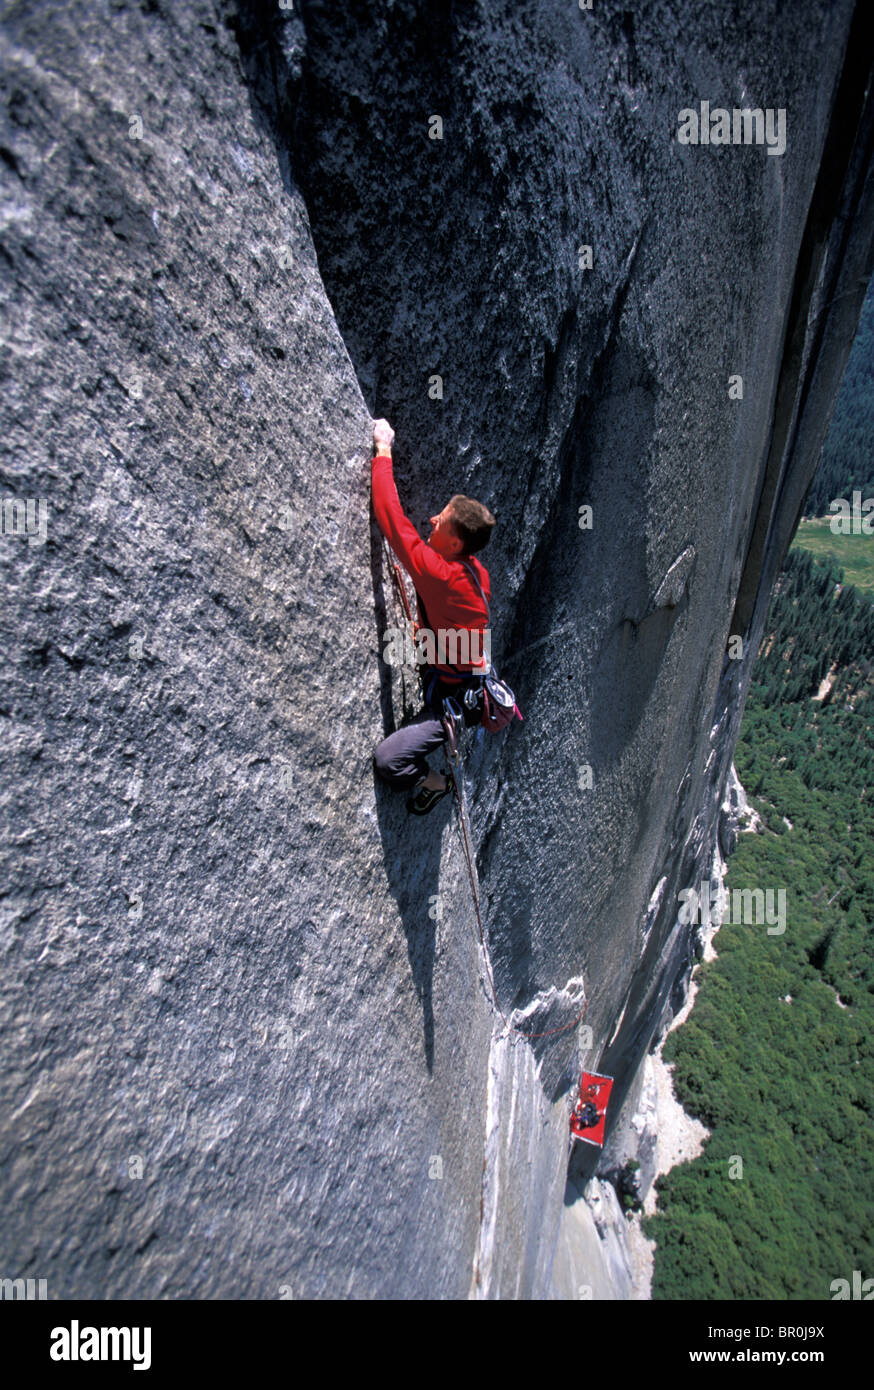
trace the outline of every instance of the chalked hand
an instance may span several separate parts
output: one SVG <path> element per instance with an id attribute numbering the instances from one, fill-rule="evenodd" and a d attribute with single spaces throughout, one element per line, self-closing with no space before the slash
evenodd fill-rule
<path id="1" fill-rule="evenodd" d="M 395 437 L 395 432 L 386 419 L 379 419 L 374 422 L 373 429 L 373 435 L 374 443 L 379 447 L 390 447 Z"/>

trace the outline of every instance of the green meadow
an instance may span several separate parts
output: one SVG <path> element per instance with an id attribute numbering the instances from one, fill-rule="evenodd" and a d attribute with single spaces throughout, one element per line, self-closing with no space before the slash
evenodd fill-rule
<path id="1" fill-rule="evenodd" d="M 844 573 L 844 582 L 853 585 L 862 592 L 874 597 L 874 535 L 836 535 L 831 531 L 828 519 L 819 518 L 801 521 L 791 548 L 805 550 L 820 560 L 831 559 Z"/>

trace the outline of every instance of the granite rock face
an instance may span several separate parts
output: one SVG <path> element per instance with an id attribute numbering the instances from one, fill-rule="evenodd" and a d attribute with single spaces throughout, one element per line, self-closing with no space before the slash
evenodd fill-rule
<path id="1" fill-rule="evenodd" d="M 4 724 L 0 1146 L 0 1275 L 48 1279 L 49 1297 L 544 1297 L 563 1206 L 569 1095 L 584 1060 L 616 1075 L 618 1107 L 674 1002 L 693 949 L 676 897 L 711 862 L 734 742 L 771 585 L 809 484 L 871 268 L 873 219 L 861 4 L 725 7 L 657 0 L 641 16 L 607 0 L 584 12 L 560 0 L 459 5 L 185 0 L 23 2 L 4 16 L 2 417 Z M 370 415 L 393 421 L 400 494 L 417 524 L 460 490 L 489 504 L 500 521 L 490 548 L 495 663 L 515 688 L 526 722 L 502 738 L 468 737 L 464 779 L 488 950 L 508 1034 L 491 994 L 457 820 L 447 803 L 416 824 L 372 775 L 371 747 L 415 706 L 415 682 L 381 663 L 383 630 L 400 616 L 369 509 Z M 702 102 L 787 109 L 787 150 L 679 145 L 677 113 Z M 46 534 L 25 534 L 28 502 L 45 501 Z"/>

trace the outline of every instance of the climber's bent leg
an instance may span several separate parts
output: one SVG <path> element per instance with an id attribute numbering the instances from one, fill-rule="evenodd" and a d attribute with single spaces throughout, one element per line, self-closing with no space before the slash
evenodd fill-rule
<path id="1" fill-rule="evenodd" d="M 423 711 L 417 718 L 388 737 L 375 749 L 374 758 L 376 769 L 381 778 L 398 790 L 412 788 L 430 771 L 425 757 L 445 743 L 445 731 L 441 721 L 428 711 Z"/>

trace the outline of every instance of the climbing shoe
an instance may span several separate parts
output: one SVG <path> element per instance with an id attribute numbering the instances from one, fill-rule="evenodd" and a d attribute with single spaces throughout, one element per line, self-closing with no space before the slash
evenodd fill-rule
<path id="1" fill-rule="evenodd" d="M 451 785 L 447 777 L 444 789 L 432 789 L 424 787 L 424 779 L 416 784 L 413 794 L 407 801 L 406 805 L 409 812 L 419 815 L 427 814 L 440 799 L 449 793 Z"/>

